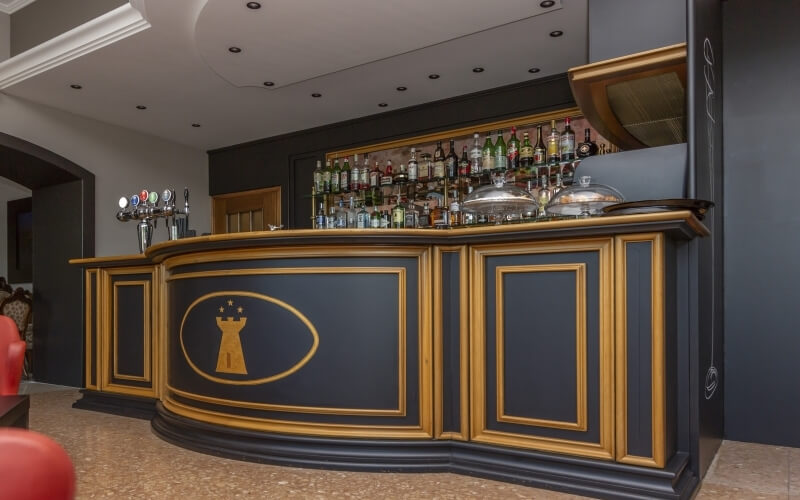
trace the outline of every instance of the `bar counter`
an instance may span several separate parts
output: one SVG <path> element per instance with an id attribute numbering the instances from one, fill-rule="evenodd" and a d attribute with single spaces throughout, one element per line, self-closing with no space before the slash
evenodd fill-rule
<path id="1" fill-rule="evenodd" d="M 709 232 L 691 213 L 681 211 L 438 230 L 398 229 L 291 230 L 206 236 L 155 244 L 143 255 L 71 260 L 85 269 L 85 391 L 78 407 L 152 416 L 152 430 L 165 440 L 194 450 L 248 460 L 314 467 L 386 471 L 452 471 L 590 495 L 620 498 L 685 498 L 698 482 L 687 466 L 689 454 L 680 441 L 688 364 L 685 349 L 689 289 L 688 248 L 693 239 Z"/>

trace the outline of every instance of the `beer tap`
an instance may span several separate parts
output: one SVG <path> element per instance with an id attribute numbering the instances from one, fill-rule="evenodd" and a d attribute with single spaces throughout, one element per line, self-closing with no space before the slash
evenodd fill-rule
<path id="1" fill-rule="evenodd" d="M 184 208 L 176 208 L 174 189 L 165 189 L 159 197 L 158 192 L 144 189 L 128 198 L 123 196 L 119 200 L 119 210 L 116 214 L 116 218 L 121 221 L 138 220 L 137 231 L 139 250 L 142 254 L 151 245 L 153 229 L 157 226 L 158 218 L 164 217 L 169 240 L 186 237 L 188 233 L 189 195 L 188 188 L 184 188 Z M 160 201 L 164 204 L 159 206 Z"/>

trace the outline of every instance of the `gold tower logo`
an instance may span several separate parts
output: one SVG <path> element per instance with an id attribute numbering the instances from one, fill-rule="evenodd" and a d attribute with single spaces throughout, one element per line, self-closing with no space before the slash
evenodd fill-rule
<path id="1" fill-rule="evenodd" d="M 239 319 L 234 319 L 234 316 L 227 316 L 224 320 L 222 316 L 216 316 L 216 323 L 222 334 L 221 337 L 216 370 L 219 373 L 242 374 L 247 374 L 246 364 L 244 358 L 241 342 L 240 333 L 247 323 L 247 318 L 242 316 L 243 308 L 239 305 L 235 310 L 239 315 Z M 233 308 L 234 304 L 233 300 L 227 299 L 227 306 Z M 225 306 L 220 306 L 219 309 L 220 314 L 224 314 L 226 310 Z"/>

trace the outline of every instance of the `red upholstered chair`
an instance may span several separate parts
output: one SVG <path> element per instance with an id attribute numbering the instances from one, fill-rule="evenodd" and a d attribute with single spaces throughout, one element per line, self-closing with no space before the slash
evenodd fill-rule
<path id="1" fill-rule="evenodd" d="M 4 316 L 0 316 L 0 395 L 14 395 L 18 393 L 25 353 L 26 345 L 24 341 L 20 339 L 18 331 L 15 323 L 11 318 Z"/>
<path id="2" fill-rule="evenodd" d="M 19 500 L 60 500 L 73 499 L 75 494 L 75 474 L 71 460 L 63 448 L 49 437 L 33 431 L 15 428 L 1 428 L 0 433 L 0 498 Z"/>

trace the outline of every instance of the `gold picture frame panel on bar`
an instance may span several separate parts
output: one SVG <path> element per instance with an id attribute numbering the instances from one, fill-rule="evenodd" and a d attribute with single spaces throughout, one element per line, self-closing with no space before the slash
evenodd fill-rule
<path id="1" fill-rule="evenodd" d="M 570 240 L 523 243 L 477 245 L 470 248 L 470 283 L 473 291 L 470 314 L 470 355 L 471 407 L 470 436 L 472 441 L 609 460 L 615 459 L 614 426 L 614 326 L 613 303 L 614 299 L 613 238 L 588 238 Z M 587 409 L 598 413 L 598 442 L 574 440 L 503 431 L 490 429 L 487 423 L 487 362 L 485 309 L 487 304 L 485 276 L 487 257 L 500 256 L 567 253 L 568 252 L 598 252 L 598 335 L 598 383 L 599 397 L 597 409 Z"/>
<path id="2" fill-rule="evenodd" d="M 417 274 L 418 326 L 419 338 L 417 355 L 419 360 L 418 383 L 419 425 L 322 423 L 297 420 L 264 418 L 240 415 L 224 411 L 225 406 L 246 407 L 259 410 L 276 410 L 290 413 L 331 414 L 393 417 L 406 414 L 404 393 L 398 409 L 390 411 L 304 407 L 283 407 L 267 404 L 249 404 L 231 400 L 226 401 L 180 391 L 170 387 L 165 377 L 162 401 L 165 408 L 176 414 L 204 422 L 243 429 L 317 436 L 428 439 L 434 436 L 433 354 L 431 298 L 428 293 L 431 287 L 431 248 L 426 246 L 391 247 L 316 245 L 312 246 L 287 246 L 271 248 L 203 252 L 187 256 L 178 256 L 165 259 L 162 265 L 165 271 L 164 283 L 204 276 L 218 276 L 217 271 L 175 273 L 175 267 L 189 264 L 279 258 L 307 258 L 341 256 L 344 251 L 349 256 L 415 257 L 417 261 Z M 310 268 L 299 267 L 288 269 L 253 269 L 225 270 L 225 274 L 271 274 L 287 272 L 308 273 Z M 222 405 L 216 409 L 200 408 L 188 403 L 192 400 Z M 330 268 L 330 272 L 352 272 L 353 268 Z M 388 268 L 362 268 L 361 271 L 385 272 Z M 406 290 L 405 278 L 400 284 L 402 293 Z M 180 401 L 172 396 L 182 396 L 186 400 Z M 406 345 L 400 345 L 401 350 L 405 354 Z"/>
<path id="3" fill-rule="evenodd" d="M 160 346 L 157 333 L 159 310 L 159 299 L 158 272 L 154 266 L 143 266 L 139 267 L 125 267 L 99 270 L 99 285 L 98 302 L 101 310 L 98 349 L 100 355 L 99 364 L 100 376 L 98 380 L 99 390 L 112 393 L 155 398 L 159 392 L 156 382 L 160 374 L 158 373 L 161 356 L 157 350 Z M 117 334 L 117 287 L 126 286 L 142 286 L 143 290 L 143 357 L 142 376 L 133 376 L 120 374 L 117 366 L 119 353 L 116 348 Z M 142 279 L 114 281 L 114 277 L 132 276 L 149 275 L 149 279 Z M 138 384 L 124 385 L 125 379 L 134 382 L 146 382 L 149 386 Z"/>

